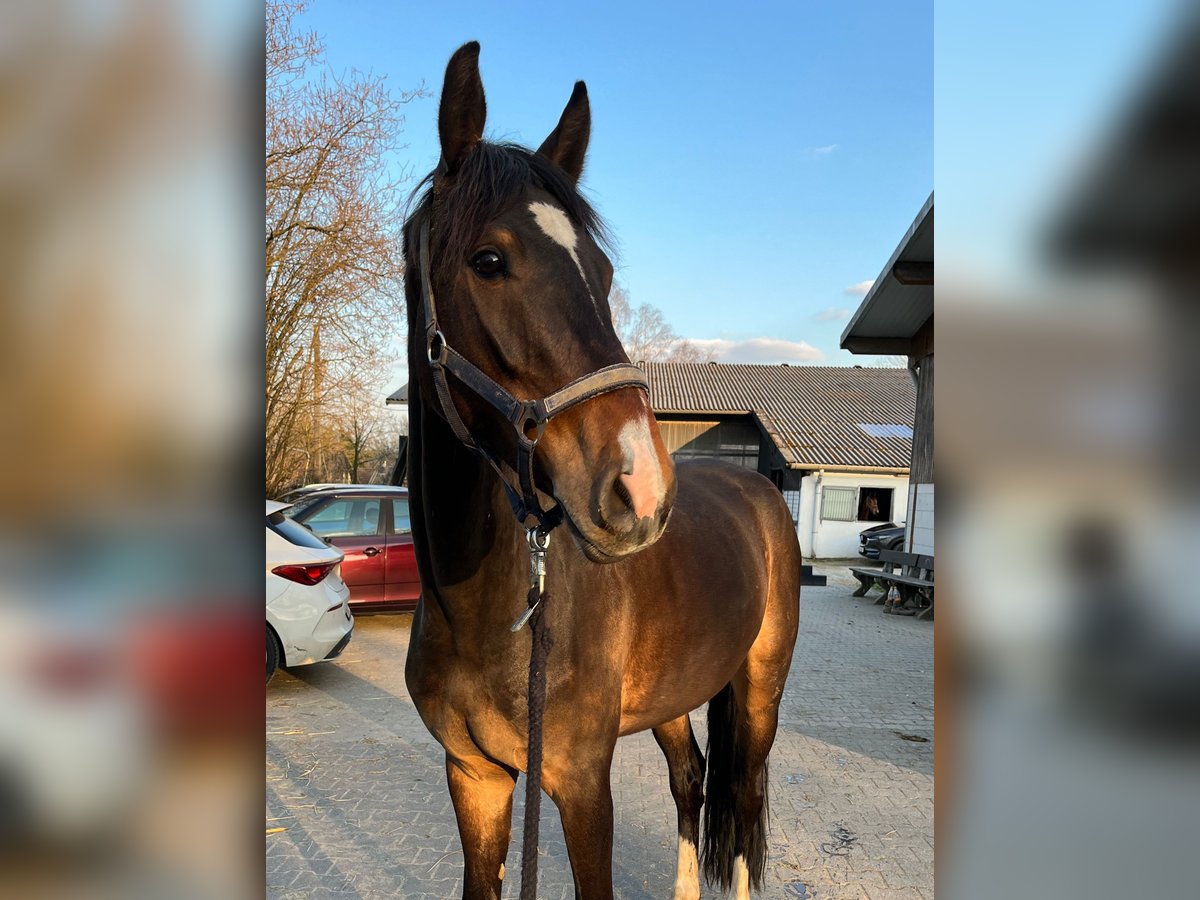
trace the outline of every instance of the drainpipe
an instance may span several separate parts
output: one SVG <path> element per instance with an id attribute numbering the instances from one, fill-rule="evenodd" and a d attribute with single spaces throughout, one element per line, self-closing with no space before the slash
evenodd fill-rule
<path id="1" fill-rule="evenodd" d="M 820 469 L 817 473 L 816 479 L 814 483 L 813 502 L 811 511 L 809 532 L 811 544 L 810 551 L 810 557 L 815 557 L 816 532 L 819 510 L 821 485 L 824 473 L 824 469 Z"/>

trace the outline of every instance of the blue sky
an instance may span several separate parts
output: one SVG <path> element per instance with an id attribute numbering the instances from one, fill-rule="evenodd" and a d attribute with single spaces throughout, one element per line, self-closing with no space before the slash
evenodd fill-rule
<path id="1" fill-rule="evenodd" d="M 936 8 L 935 166 L 938 195 L 936 233 L 939 275 L 975 286 L 987 285 L 990 293 L 1013 298 L 1024 290 L 1037 297 L 1037 285 L 1047 274 L 1043 246 L 1048 229 L 1079 189 L 1091 162 L 1101 154 L 1162 52 L 1182 5 L 1164 0 L 1047 3 L 1043 0 L 1008 0 L 1003 4 L 939 2 Z M 957 292 L 939 294 L 939 303 L 961 298 Z"/>
<path id="2" fill-rule="evenodd" d="M 482 43 L 481 69 L 489 106 L 488 136 L 537 146 L 554 125 L 577 78 L 588 82 L 594 130 L 583 184 L 618 238 L 617 277 L 635 302 L 657 305 L 678 333 L 693 340 L 731 342 L 714 346 L 725 361 L 864 363 L 836 347 L 846 319 L 862 298 L 852 288 L 876 276 L 933 186 L 932 3 L 794 2 L 735 4 L 616 2 L 565 7 L 562 3 L 343 3 L 315 0 L 300 22 L 323 37 L 331 70 L 361 69 L 384 75 L 397 92 L 424 82 L 436 95 L 408 106 L 404 137 L 409 146 L 397 158 L 423 175 L 437 162 L 436 102 L 446 61 L 459 44 L 475 38 Z M 763 337 L 779 342 L 764 353 L 741 342 Z"/>

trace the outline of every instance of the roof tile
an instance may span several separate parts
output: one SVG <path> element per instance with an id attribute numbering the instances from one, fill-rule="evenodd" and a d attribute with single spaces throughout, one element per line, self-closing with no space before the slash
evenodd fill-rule
<path id="1" fill-rule="evenodd" d="M 791 468 L 852 466 L 908 469 L 911 460 L 912 438 L 894 436 L 876 437 L 859 428 L 860 424 L 912 426 L 915 414 L 915 389 L 906 369 L 733 364 L 640 363 L 649 381 L 652 407 L 656 413 L 753 413 Z"/>

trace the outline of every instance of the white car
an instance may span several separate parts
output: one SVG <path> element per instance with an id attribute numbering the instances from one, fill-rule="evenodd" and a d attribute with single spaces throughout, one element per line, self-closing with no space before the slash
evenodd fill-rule
<path id="1" fill-rule="evenodd" d="M 92 618 L 79 609 L 55 607 L 53 603 L 11 603 L 11 595 L 0 596 L 0 763 L 0 847 L 28 839 L 59 847 L 82 845 L 120 834 L 141 798 L 153 752 L 149 715 L 120 650 L 119 634 L 113 634 L 103 616 Z"/>
<path id="2" fill-rule="evenodd" d="M 342 652 L 351 639 L 353 620 L 348 603 L 349 591 L 339 574 L 343 553 L 283 514 L 290 504 L 266 501 L 266 678 L 268 683 L 279 665 L 296 666 L 333 659 Z"/>

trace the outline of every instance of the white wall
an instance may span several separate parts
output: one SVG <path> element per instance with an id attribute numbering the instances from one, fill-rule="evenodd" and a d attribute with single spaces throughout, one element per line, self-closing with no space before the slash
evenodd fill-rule
<path id="1" fill-rule="evenodd" d="M 908 531 L 906 538 L 908 552 L 934 556 L 934 483 L 910 485 L 909 490 L 908 510 L 912 526 Z"/>
<path id="2" fill-rule="evenodd" d="M 806 559 L 858 557 L 859 532 L 880 523 L 852 521 L 824 521 L 820 519 L 821 495 L 825 486 L 892 488 L 893 492 L 892 522 L 903 525 L 907 520 L 908 476 L 878 475 L 858 473 L 832 472 L 827 470 L 823 473 L 809 473 L 801 480 L 800 503 L 797 530 L 803 555 Z"/>

